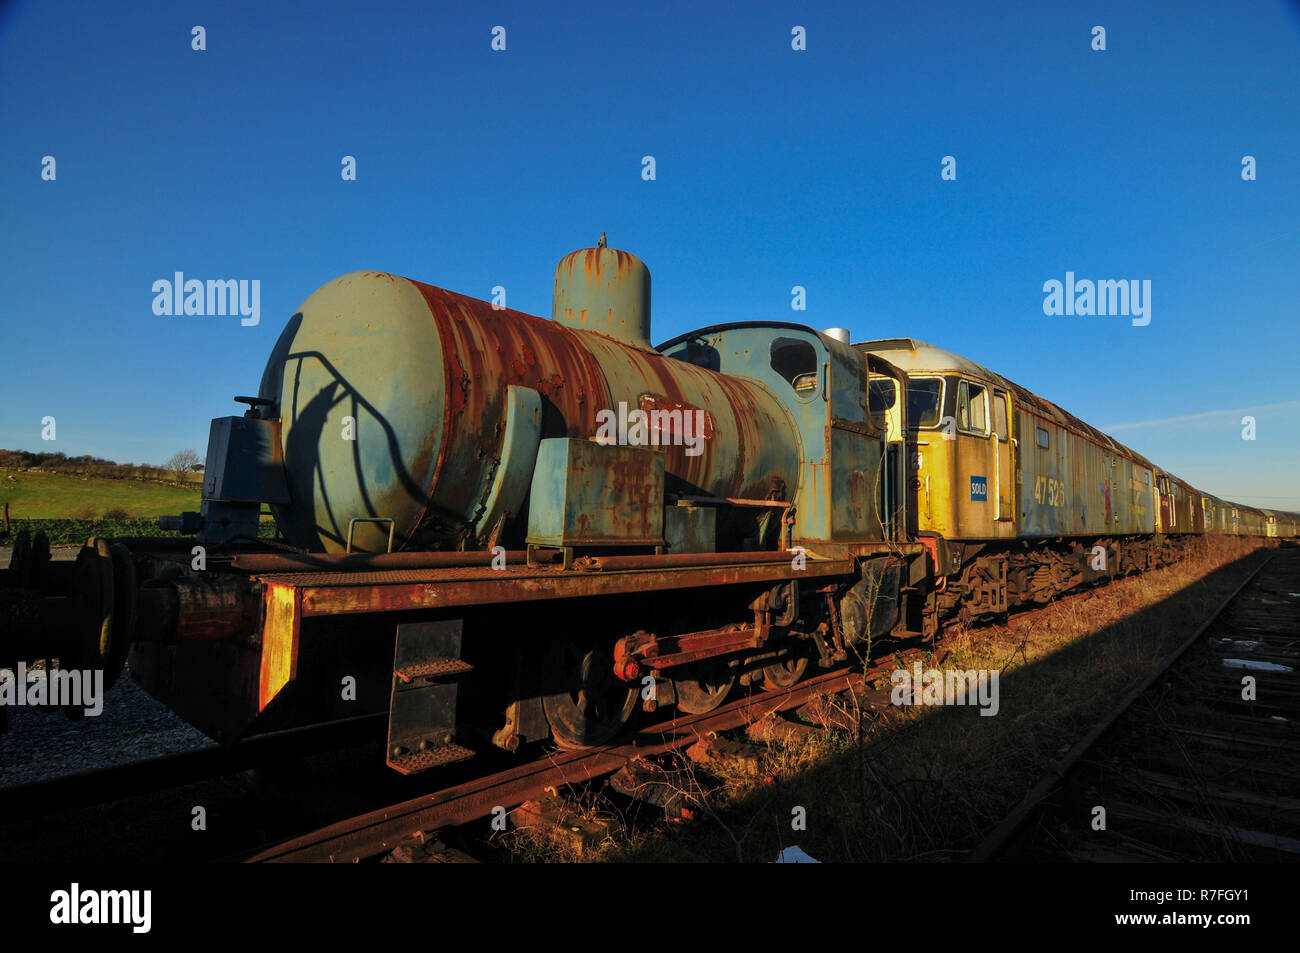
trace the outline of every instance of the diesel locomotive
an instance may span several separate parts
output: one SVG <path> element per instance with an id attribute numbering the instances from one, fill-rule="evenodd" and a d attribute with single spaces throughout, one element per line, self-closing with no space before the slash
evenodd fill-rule
<path id="1" fill-rule="evenodd" d="M 847 332 L 766 320 L 711 326 L 650 346 L 650 272 L 636 256 L 606 246 L 603 240 L 560 261 L 549 321 L 385 272 L 353 272 L 318 288 L 289 320 L 243 413 L 212 420 L 200 511 L 163 519 L 175 539 L 91 539 L 73 562 L 52 561 L 44 538 L 22 539 L 0 584 L 0 666 L 56 658 L 60 667 L 129 675 L 192 724 L 224 743 L 277 729 L 387 712 L 387 764 L 407 774 L 468 758 L 489 745 L 511 751 L 540 740 L 580 748 L 610 740 L 639 709 L 713 710 L 738 685 L 761 691 L 790 687 L 812 667 L 831 668 L 867 654 L 874 639 L 935 635 L 950 616 L 991 617 L 1101 578 L 1139 572 L 1174 559 L 1189 538 L 1207 533 L 1296 537 L 1300 517 L 1234 505 L 1200 492 L 1047 401 L 956 355 L 906 338 L 850 344 Z"/>

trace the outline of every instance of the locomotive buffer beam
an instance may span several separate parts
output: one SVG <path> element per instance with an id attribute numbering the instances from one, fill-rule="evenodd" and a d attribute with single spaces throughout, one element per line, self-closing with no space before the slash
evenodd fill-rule
<path id="1" fill-rule="evenodd" d="M 394 667 L 388 729 L 387 762 L 391 768 L 408 775 L 470 758 L 475 753 L 455 742 L 458 678 L 472 670 L 472 666 L 461 659 L 462 621 L 457 619 L 398 625 L 394 654 Z"/>

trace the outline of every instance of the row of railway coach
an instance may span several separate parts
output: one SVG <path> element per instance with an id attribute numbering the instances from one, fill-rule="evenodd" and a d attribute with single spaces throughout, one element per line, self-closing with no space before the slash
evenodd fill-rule
<path id="1" fill-rule="evenodd" d="M 1300 530 L 1300 515 L 1234 504 L 1204 493 L 1048 401 L 961 356 L 902 337 L 853 345 L 868 354 L 888 360 L 907 374 L 905 387 L 883 376 L 870 383 L 871 412 L 881 420 L 900 403 L 915 442 L 910 444 L 915 531 L 929 545 L 940 576 L 937 600 L 941 616 L 952 610 L 975 616 L 997 614 L 1019 604 L 1042 603 L 1061 592 L 1097 578 L 1143 571 L 1176 559 L 1191 539 L 1205 534 L 1295 538 Z"/>
<path id="2" fill-rule="evenodd" d="M 993 616 L 1103 578 L 1146 570 L 1176 557 L 1194 535 L 1297 536 L 1297 515 L 1246 508 L 1205 495 L 1052 404 L 961 357 L 906 338 L 850 344 L 846 333 L 766 320 L 706 327 L 650 347 L 650 273 L 637 257 L 605 246 L 566 255 L 557 269 L 551 321 L 382 272 L 352 272 L 316 290 L 286 324 L 246 413 L 212 420 L 201 510 L 162 520 L 177 539 L 92 539 L 72 562 L 51 561 L 44 538 L 22 538 L 0 583 L 0 666 L 56 657 L 63 668 L 123 671 L 195 726 L 225 743 L 279 728 L 387 712 L 387 764 L 406 774 L 461 760 L 491 745 L 509 751 L 549 739 L 569 748 L 600 744 L 617 734 L 638 710 L 711 711 L 738 685 L 759 691 L 788 688 L 812 668 L 850 664 L 880 638 L 935 636 L 950 616 Z M 258 538 L 266 507 L 276 520 L 276 541 Z"/>

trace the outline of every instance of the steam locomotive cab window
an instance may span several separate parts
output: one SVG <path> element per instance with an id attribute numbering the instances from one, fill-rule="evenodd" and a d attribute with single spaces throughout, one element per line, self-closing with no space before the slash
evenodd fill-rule
<path id="1" fill-rule="evenodd" d="M 988 433 L 987 419 L 987 392 L 985 387 L 963 379 L 958 385 L 956 421 L 958 429 L 963 432 L 982 435 Z"/>
<path id="2" fill-rule="evenodd" d="M 886 413 L 894 407 L 897 397 L 897 390 L 895 381 L 888 378 L 873 378 L 868 385 L 869 410 L 873 423 L 880 429 L 886 429 Z"/>
<path id="3" fill-rule="evenodd" d="M 907 404 L 906 408 L 908 425 L 923 428 L 935 427 L 940 421 L 943 391 L 943 380 L 938 378 L 918 378 L 914 377 L 909 380 L 906 390 Z"/>
<path id="4" fill-rule="evenodd" d="M 800 397 L 809 397 L 817 393 L 817 354 L 812 345 L 805 340 L 782 337 L 778 337 L 772 342 L 770 350 L 770 364 L 773 370 L 789 383 Z"/>
<path id="5" fill-rule="evenodd" d="M 684 350 L 679 350 L 674 356 L 678 359 L 702 368 L 715 372 L 720 370 L 720 356 L 716 348 L 703 339 L 695 339 L 687 342 Z"/>

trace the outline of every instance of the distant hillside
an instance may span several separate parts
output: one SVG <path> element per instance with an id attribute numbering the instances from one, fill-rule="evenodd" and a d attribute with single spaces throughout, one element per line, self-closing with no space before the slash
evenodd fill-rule
<path id="1" fill-rule="evenodd" d="M 119 480 L 149 481 L 187 486 L 202 487 L 203 474 L 147 464 L 120 463 L 88 455 L 68 458 L 67 454 L 0 449 L 0 471 L 36 470 L 41 472 Z"/>

